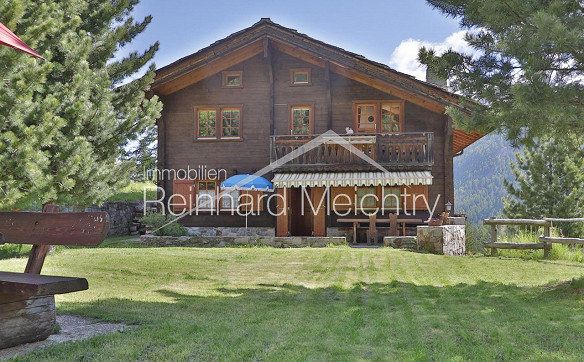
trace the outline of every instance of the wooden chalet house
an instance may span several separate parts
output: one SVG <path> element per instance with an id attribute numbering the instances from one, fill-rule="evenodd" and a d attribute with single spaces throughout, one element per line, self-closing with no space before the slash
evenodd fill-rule
<path id="1" fill-rule="evenodd" d="M 210 169 L 225 169 L 228 176 L 257 171 L 321 134 L 331 130 L 346 138 L 349 142 L 392 173 L 389 178 L 364 160 L 352 156 L 334 144 L 326 144 L 268 173 L 265 177 L 272 181 L 278 193 L 290 193 L 286 205 L 277 205 L 289 211 L 286 215 L 276 217 L 269 214 L 265 202 L 252 206 L 261 214 L 248 218 L 249 226 L 275 229 L 276 235 L 306 235 L 325 236 L 342 227 L 337 216 L 322 212 L 300 215 L 300 186 L 308 187 L 312 196 L 318 198 L 326 185 L 331 187 L 331 195 L 342 192 L 358 197 L 365 191 L 379 192 L 384 188 L 398 194 L 406 191 L 425 194 L 432 203 L 441 195 L 435 212 L 443 212 L 446 203 L 454 203 L 453 176 L 453 158 L 481 136 L 454 128 L 451 120 L 445 113 L 445 106 L 461 107 L 458 96 L 432 83 L 421 81 L 359 55 L 317 40 L 264 18 L 252 26 L 226 37 L 195 53 L 157 70 L 153 91 L 162 100 L 164 107 L 158 123 L 158 156 L 160 169 L 185 169 L 204 165 Z M 160 181 L 167 194 L 180 193 L 189 198 L 201 193 L 217 195 L 221 180 L 166 180 Z M 187 226 L 242 227 L 246 219 L 228 211 L 188 216 L 181 221 Z M 405 208 L 428 214 L 425 205 L 410 203 Z M 220 211 L 224 205 L 218 199 L 215 205 Z M 347 209 L 358 207 L 353 203 Z"/>

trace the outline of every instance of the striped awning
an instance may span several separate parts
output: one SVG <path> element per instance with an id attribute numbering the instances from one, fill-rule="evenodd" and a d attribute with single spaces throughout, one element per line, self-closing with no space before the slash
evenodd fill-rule
<path id="1" fill-rule="evenodd" d="M 299 187 L 347 186 L 383 186 L 406 185 L 431 185 L 433 177 L 429 171 L 411 171 L 407 172 L 337 172 L 333 173 L 329 172 L 325 173 L 276 173 L 273 178 L 272 182 L 276 188 Z"/>

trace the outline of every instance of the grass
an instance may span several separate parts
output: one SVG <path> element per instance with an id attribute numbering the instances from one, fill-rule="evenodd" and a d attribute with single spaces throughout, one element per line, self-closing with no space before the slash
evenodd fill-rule
<path id="1" fill-rule="evenodd" d="M 501 235 L 498 241 L 505 242 L 532 243 L 540 243 L 539 235 L 543 234 L 543 230 L 536 230 L 538 229 L 529 230 L 513 228 L 507 228 Z M 584 260 L 584 250 L 581 245 L 573 247 L 562 244 L 552 244 L 552 248 L 549 259 L 554 260 L 562 260 L 582 263 Z M 542 249 L 528 250 L 499 249 L 498 252 L 501 256 L 535 260 L 540 260 L 544 258 L 544 252 Z M 556 230 L 552 230 L 552 236 L 559 236 L 559 232 Z"/>
<path id="2" fill-rule="evenodd" d="M 151 182 L 137 182 L 133 181 L 126 186 L 121 189 L 115 194 L 110 197 L 107 201 L 144 201 L 144 191 L 146 191 L 146 196 L 147 200 L 156 200 L 156 185 Z"/>
<path id="3" fill-rule="evenodd" d="M 584 353 L 582 338 L 584 331 L 584 267 L 578 263 L 479 257 L 448 257 L 387 249 L 355 249 L 340 247 L 318 249 L 226 248 L 207 249 L 187 248 L 122 248 L 124 240 L 111 241 L 111 247 L 92 249 L 65 249 L 47 258 L 44 273 L 88 277 L 91 290 L 57 297 L 58 313 L 70 313 L 112 321 L 123 321 L 134 326 L 129 331 L 51 347 L 27 357 L 57 360 L 307 360 L 404 359 L 409 360 L 580 359 Z M 0 260 L 0 270 L 23 270 L 25 259 Z"/>

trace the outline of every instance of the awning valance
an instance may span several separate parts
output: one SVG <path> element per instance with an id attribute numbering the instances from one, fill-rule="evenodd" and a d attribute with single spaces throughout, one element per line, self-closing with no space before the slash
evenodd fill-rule
<path id="1" fill-rule="evenodd" d="M 308 173 L 276 173 L 272 181 L 275 188 L 298 187 L 349 186 L 385 186 L 408 185 L 431 185 L 433 177 L 429 171 L 408 171 L 406 172 L 362 172 Z"/>

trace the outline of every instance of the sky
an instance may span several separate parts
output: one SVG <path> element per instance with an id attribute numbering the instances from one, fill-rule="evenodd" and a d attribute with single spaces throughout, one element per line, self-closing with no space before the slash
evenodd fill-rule
<path id="1" fill-rule="evenodd" d="M 370 59 L 389 65 L 398 70 L 424 79 L 424 69 L 417 62 L 417 49 L 422 45 L 433 46 L 440 50 L 451 48 L 465 51 L 467 47 L 457 20 L 446 17 L 422 0 L 364 0 L 360 1 L 338 0 L 305 0 L 283 1 L 251 0 L 245 1 L 223 0 L 142 0 L 133 13 L 136 20 L 148 15 L 154 16 L 151 25 L 123 50 L 122 54 L 132 50 L 143 50 L 156 41 L 160 41 L 160 49 L 153 60 L 159 68 L 192 53 L 232 33 L 250 26 L 265 16 L 277 23 L 297 30 L 314 38 L 362 55 Z"/>

